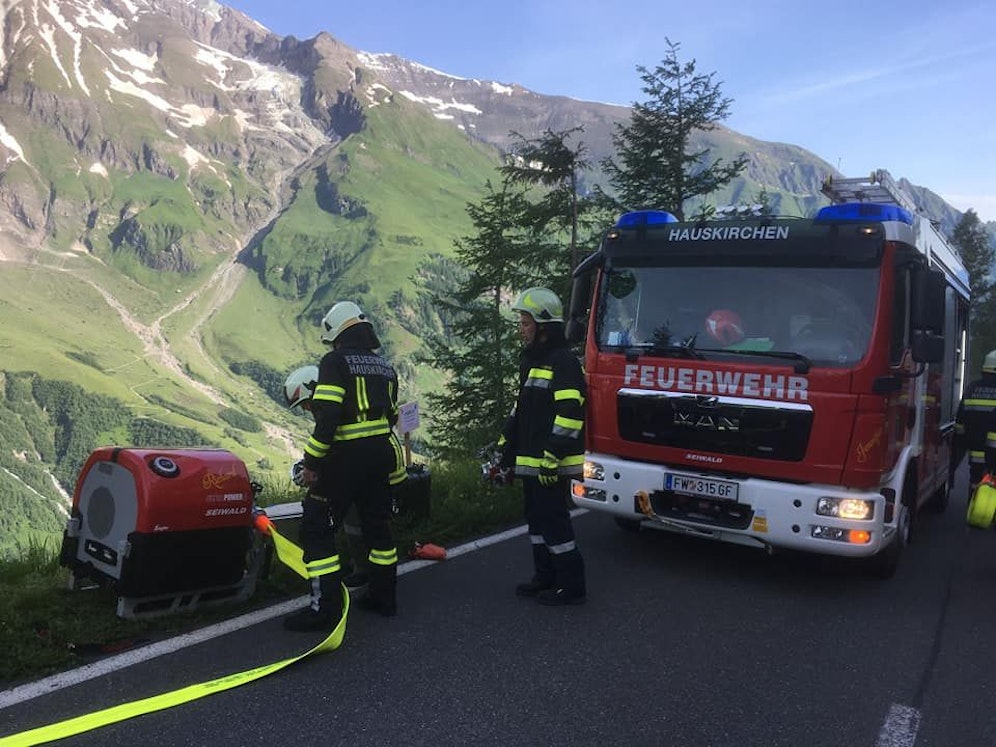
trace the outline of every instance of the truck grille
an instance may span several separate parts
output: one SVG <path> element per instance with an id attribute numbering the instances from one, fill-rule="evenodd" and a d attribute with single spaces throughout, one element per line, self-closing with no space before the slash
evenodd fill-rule
<path id="1" fill-rule="evenodd" d="M 627 441 L 684 448 L 691 450 L 785 461 L 800 461 L 804 458 L 812 425 L 813 413 L 809 405 L 777 401 L 721 396 L 679 394 L 654 390 L 622 389 L 617 394 L 618 427 L 621 437 Z"/>

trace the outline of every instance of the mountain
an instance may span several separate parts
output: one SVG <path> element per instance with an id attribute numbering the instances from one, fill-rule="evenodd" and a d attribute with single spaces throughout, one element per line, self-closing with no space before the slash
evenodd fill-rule
<path id="1" fill-rule="evenodd" d="M 536 94 L 518 85 L 456 77 L 392 55 L 371 55 L 343 44 L 325 31 L 308 40 L 277 36 L 239 12 L 209 0 L 5 0 L 0 9 L 0 372 L 6 371 L 0 417 L 6 449 L 0 456 L 0 514 L 7 496 L 23 505 L 38 493 L 63 504 L 86 445 L 53 407 L 87 413 L 86 392 L 104 399 L 92 438 L 125 442 L 182 434 L 231 449 L 266 476 L 280 481 L 307 425 L 283 410 L 279 389 L 284 372 L 320 356 L 316 324 L 330 304 L 341 297 L 356 300 L 376 320 L 411 399 L 440 384 L 439 374 L 414 363 L 424 332 L 441 324 L 421 288 L 444 288 L 453 274 L 453 241 L 471 232 L 465 206 L 480 197 L 514 131 L 527 137 L 580 126 L 592 162 L 611 154 L 614 128 L 629 115 L 625 107 Z M 726 159 L 745 151 L 751 157 L 745 176 L 715 198 L 720 203 L 748 200 L 763 187 L 779 212 L 804 215 L 822 203 L 818 187 L 833 168 L 814 154 L 789 144 L 764 142 L 719 126 L 698 141 Z M 919 193 L 946 227 L 958 214 L 924 189 Z M 44 381 L 79 387 L 54 396 Z M 114 402 L 129 418 L 111 417 Z"/>

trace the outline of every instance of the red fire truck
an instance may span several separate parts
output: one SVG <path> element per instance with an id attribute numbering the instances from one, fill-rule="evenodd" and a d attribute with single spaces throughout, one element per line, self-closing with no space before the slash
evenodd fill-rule
<path id="1" fill-rule="evenodd" d="M 577 506 L 611 514 L 622 528 L 656 527 L 749 546 L 862 558 L 879 576 L 892 576 L 921 507 L 945 508 L 951 480 L 952 437 L 964 373 L 969 296 L 969 276 L 958 256 L 887 171 L 878 170 L 868 178 L 827 179 L 822 192 L 832 201 L 812 218 L 736 217 L 704 222 L 680 222 L 664 211 L 625 213 L 576 271 L 567 328 L 571 341 L 585 340 L 584 357 L 588 380 L 586 465 L 583 479 L 571 485 Z"/>

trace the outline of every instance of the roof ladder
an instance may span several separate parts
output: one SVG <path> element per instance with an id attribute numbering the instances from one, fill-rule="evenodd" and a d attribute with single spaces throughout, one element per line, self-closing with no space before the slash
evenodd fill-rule
<path id="1" fill-rule="evenodd" d="M 880 169 L 871 173 L 869 177 L 850 178 L 827 176 L 823 183 L 821 191 L 835 204 L 850 202 L 871 202 L 897 205 L 913 214 L 917 213 L 916 205 L 910 196 L 899 185 L 886 170 Z"/>

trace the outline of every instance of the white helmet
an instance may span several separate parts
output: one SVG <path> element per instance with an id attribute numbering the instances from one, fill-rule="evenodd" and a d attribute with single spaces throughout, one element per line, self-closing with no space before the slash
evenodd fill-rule
<path id="1" fill-rule="evenodd" d="M 287 376 L 284 386 L 284 391 L 287 404 L 290 409 L 295 409 L 303 402 L 312 398 L 319 374 L 318 365 L 309 365 L 297 369 Z"/>
<path id="2" fill-rule="evenodd" d="M 983 361 L 982 368 L 983 373 L 996 373 L 996 350 L 988 352 Z"/>
<path id="3" fill-rule="evenodd" d="M 519 294 L 511 307 L 512 311 L 524 312 L 528 314 L 539 324 L 563 321 L 563 309 L 559 297 L 551 289 L 540 287 L 532 287 Z"/>
<path id="4" fill-rule="evenodd" d="M 334 342 L 340 334 L 350 327 L 360 323 L 369 323 L 368 319 L 357 304 L 347 301 L 335 303 L 322 320 L 323 331 L 320 338 L 323 343 L 330 344 Z"/>

